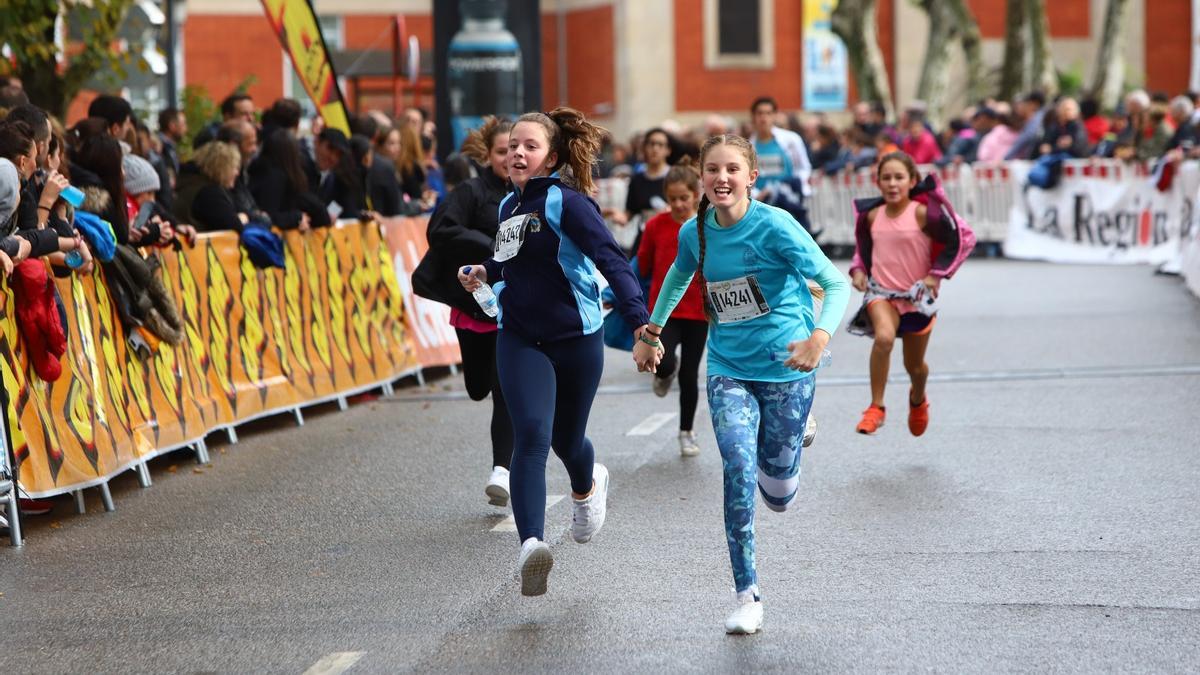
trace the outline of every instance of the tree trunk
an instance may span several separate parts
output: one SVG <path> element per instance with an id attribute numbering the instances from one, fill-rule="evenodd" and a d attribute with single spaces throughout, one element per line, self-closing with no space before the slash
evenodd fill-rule
<path id="1" fill-rule="evenodd" d="M 991 89 L 985 70 L 981 52 L 982 38 L 978 23 L 973 13 L 964 0 L 952 0 L 951 5 L 965 58 L 967 71 L 967 99 L 971 105 L 987 97 Z"/>
<path id="2" fill-rule="evenodd" d="M 889 119 L 894 119 L 894 108 L 886 66 L 876 35 L 876 0 L 839 0 L 832 16 L 832 30 L 845 44 L 860 100 L 883 103 Z"/>
<path id="3" fill-rule="evenodd" d="M 926 13 L 929 19 L 929 31 L 927 47 L 916 96 L 927 104 L 927 120 L 936 127 L 941 126 L 942 114 L 949 83 L 951 56 L 955 40 L 958 34 L 954 6 L 956 0 L 920 0 L 920 6 Z"/>
<path id="4" fill-rule="evenodd" d="M 1026 17 L 1029 28 L 1032 63 L 1029 71 L 1033 88 L 1041 89 L 1047 96 L 1052 96 L 1058 92 L 1058 77 L 1050 50 L 1050 41 L 1048 21 L 1045 9 L 1045 0 L 1027 0 Z"/>
<path id="5" fill-rule="evenodd" d="M 42 108 L 65 123 L 70 99 L 67 94 L 64 79 L 57 75 L 55 62 L 52 58 L 49 62 L 23 61 L 19 64 L 18 75 L 22 80 L 23 87 L 32 104 Z"/>
<path id="6" fill-rule="evenodd" d="M 1095 97 L 1104 109 L 1113 109 L 1117 104 L 1124 82 L 1124 51 L 1125 17 L 1129 0 L 1108 0 L 1102 37 L 1096 63 L 1090 95 Z"/>
<path id="7" fill-rule="evenodd" d="M 1011 100 L 1026 87 L 1025 50 L 1026 0 L 1008 0 L 1006 8 L 1006 30 L 1004 60 L 1002 66 L 999 96 L 1002 100 Z"/>

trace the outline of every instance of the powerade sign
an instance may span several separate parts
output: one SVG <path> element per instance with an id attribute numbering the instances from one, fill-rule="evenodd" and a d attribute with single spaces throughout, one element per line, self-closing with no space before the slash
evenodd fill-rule
<path id="1" fill-rule="evenodd" d="M 434 0 L 436 107 L 439 154 L 443 158 L 460 147 L 468 132 L 480 125 L 484 117 L 491 115 L 514 118 L 527 111 L 541 109 L 540 66 L 540 13 L 538 0 Z"/>

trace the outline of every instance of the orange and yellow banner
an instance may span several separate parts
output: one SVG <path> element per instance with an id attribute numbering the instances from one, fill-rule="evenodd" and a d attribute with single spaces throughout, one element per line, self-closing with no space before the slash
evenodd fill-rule
<path id="1" fill-rule="evenodd" d="M 350 393 L 399 378 L 418 367 L 417 355 L 405 324 L 404 302 L 389 249 L 376 222 L 285 234 L 286 269 L 259 269 L 251 263 L 234 232 L 203 235 L 194 248 L 159 250 L 164 284 L 176 300 L 185 328 L 184 342 L 176 348 L 163 343 L 154 356 L 143 361 L 129 348 L 101 272 L 56 280 L 68 317 L 68 347 L 60 379 L 45 383 L 30 372 L 25 346 L 19 336 L 12 292 L 0 283 L 0 368 L 9 400 L 10 440 L 20 472 L 20 484 L 32 496 L 48 496 L 98 484 L 160 452 L 203 438 L 206 433 L 266 414 Z"/>
<path id="2" fill-rule="evenodd" d="M 268 20 L 291 59 L 295 70 L 309 96 L 316 106 L 327 127 L 339 129 L 349 137 L 350 133 L 347 113 L 325 42 L 311 4 L 305 0 L 261 0 Z"/>
<path id="3" fill-rule="evenodd" d="M 393 259 L 393 264 L 406 307 L 405 324 L 421 367 L 446 366 L 461 363 L 461 355 L 456 332 L 450 324 L 450 308 L 446 305 L 418 296 L 413 292 L 411 276 L 429 248 L 426 236 L 428 218 L 395 217 L 382 219 L 382 224 Z"/>

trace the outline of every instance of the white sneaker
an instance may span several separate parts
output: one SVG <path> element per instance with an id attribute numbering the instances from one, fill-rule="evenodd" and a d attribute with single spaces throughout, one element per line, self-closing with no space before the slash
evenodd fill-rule
<path id="1" fill-rule="evenodd" d="M 673 373 L 665 378 L 661 378 L 656 375 L 652 378 L 652 389 L 655 395 L 661 398 L 667 396 L 670 390 L 676 375 L 677 374 Z"/>
<path id="2" fill-rule="evenodd" d="M 763 625 L 763 608 L 761 600 L 755 600 L 752 591 L 744 591 L 738 594 L 738 608 L 726 618 L 725 626 L 727 634 L 753 634 L 759 631 Z"/>
<path id="3" fill-rule="evenodd" d="M 595 462 L 593 470 L 594 488 L 591 495 L 584 499 L 573 499 L 572 537 L 578 543 L 587 543 L 603 525 L 606 515 L 606 506 L 609 481 L 609 473 L 604 465 Z"/>
<path id="4" fill-rule="evenodd" d="M 700 448 L 696 441 L 694 431 L 680 431 L 678 437 L 681 457 L 694 457 L 700 453 Z"/>
<path id="5" fill-rule="evenodd" d="M 549 547 L 546 543 L 535 538 L 531 537 L 523 543 L 518 563 L 522 583 L 521 594 L 525 596 L 538 596 L 546 593 L 548 576 L 553 566 L 553 558 Z"/>
<path id="6" fill-rule="evenodd" d="M 489 504 L 500 507 L 507 507 L 509 499 L 509 470 L 500 466 L 495 466 L 490 476 L 485 489 L 485 493 L 489 499 Z"/>
<path id="7" fill-rule="evenodd" d="M 807 419 L 802 443 L 802 447 L 806 448 L 812 445 L 816 437 L 818 428 L 816 419 L 814 414 L 810 412 Z"/>

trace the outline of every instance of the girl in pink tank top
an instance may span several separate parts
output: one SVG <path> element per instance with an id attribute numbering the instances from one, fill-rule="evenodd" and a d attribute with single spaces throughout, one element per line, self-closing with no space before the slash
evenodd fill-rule
<path id="1" fill-rule="evenodd" d="M 870 355 L 871 402 L 856 429 L 859 433 L 872 434 L 884 423 L 886 412 L 884 397 L 893 346 L 897 336 L 902 340 L 904 366 L 910 377 L 908 427 L 914 436 L 922 435 L 928 426 L 929 406 L 925 393 L 929 369 L 924 357 L 936 316 L 928 311 L 921 313 L 911 298 L 879 297 L 905 293 L 916 288 L 936 299 L 941 279 L 932 275 L 934 242 L 926 232 L 928 207 L 911 199 L 909 194 L 920 178 L 914 160 L 902 151 L 884 155 L 877 167 L 877 184 L 882 194 L 882 202 L 865 214 L 870 224 L 869 241 L 858 241 L 858 256 L 864 264 L 851 268 L 852 286 L 868 295 L 864 309 L 874 334 L 874 344 Z"/>

